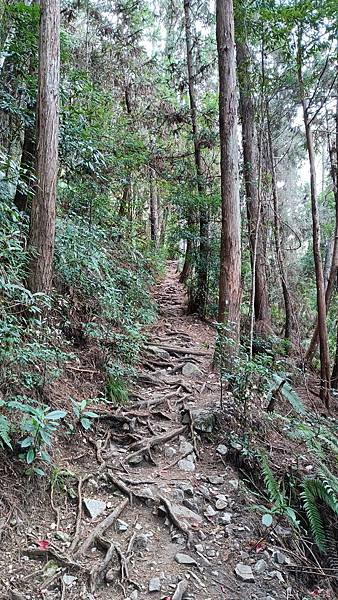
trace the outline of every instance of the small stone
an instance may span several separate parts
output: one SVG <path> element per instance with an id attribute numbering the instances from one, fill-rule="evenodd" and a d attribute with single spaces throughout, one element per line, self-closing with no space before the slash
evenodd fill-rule
<path id="1" fill-rule="evenodd" d="M 211 476 L 208 476 L 208 482 L 213 485 L 220 485 L 224 483 L 224 476 L 220 475 L 215 475 Z"/>
<path id="2" fill-rule="evenodd" d="M 204 485 L 200 485 L 199 487 L 199 491 L 203 496 L 204 498 L 209 499 L 210 499 L 210 493 L 209 489 L 205 486 Z"/>
<path id="3" fill-rule="evenodd" d="M 161 358 L 165 360 L 170 360 L 170 355 L 167 351 L 156 346 L 150 345 L 152 346 L 148 346 L 148 349 L 156 355 Z"/>
<path id="4" fill-rule="evenodd" d="M 159 592 L 161 589 L 161 581 L 159 577 L 154 577 L 149 581 L 149 585 L 148 588 L 149 592 Z"/>
<path id="5" fill-rule="evenodd" d="M 255 573 L 260 574 L 266 571 L 267 567 L 268 569 L 268 565 L 267 563 L 264 559 L 260 559 L 255 563 L 254 568 Z"/>
<path id="6" fill-rule="evenodd" d="M 138 489 L 139 492 L 142 496 L 144 498 L 148 498 L 146 499 L 153 500 L 154 498 L 154 494 L 152 490 L 149 486 L 145 486 Z"/>
<path id="7" fill-rule="evenodd" d="M 226 512 L 224 514 L 219 517 L 218 522 L 222 525 L 228 525 L 231 523 L 232 517 L 232 513 Z"/>
<path id="8" fill-rule="evenodd" d="M 139 591 L 135 590 L 130 594 L 130 599 L 133 600 L 138 600 L 138 592 Z"/>
<path id="9" fill-rule="evenodd" d="M 188 377 L 192 377 L 197 376 L 201 372 L 199 368 L 193 363 L 191 362 L 187 362 L 182 368 L 182 375 Z"/>
<path id="10" fill-rule="evenodd" d="M 207 556 L 210 558 L 214 558 L 216 555 L 216 551 L 212 548 L 208 548 L 206 551 Z"/>
<path id="11" fill-rule="evenodd" d="M 191 483 L 182 482 L 177 485 L 177 487 L 180 489 L 188 496 L 192 497 L 194 493 L 194 489 Z"/>
<path id="12" fill-rule="evenodd" d="M 77 577 L 65 574 L 64 576 L 63 574 L 63 581 L 65 585 L 69 586 L 76 582 L 77 578 Z"/>
<path id="13" fill-rule="evenodd" d="M 183 490 L 177 488 L 177 489 L 174 490 L 173 495 L 175 499 L 181 502 L 184 500 L 185 496 Z"/>
<path id="14" fill-rule="evenodd" d="M 277 551 L 273 553 L 273 561 L 276 563 L 280 565 L 286 564 L 288 561 L 288 559 L 285 554 L 279 551 Z"/>
<path id="15" fill-rule="evenodd" d="M 197 565 L 195 559 L 188 555 L 183 553 L 177 553 L 175 556 L 175 558 L 176 562 L 180 564 L 191 565 Z"/>
<path id="16" fill-rule="evenodd" d="M 219 455 L 224 456 L 226 456 L 228 452 L 228 448 L 223 444 L 219 444 L 216 449 L 216 451 Z"/>
<path id="17" fill-rule="evenodd" d="M 218 499 L 215 505 L 217 510 L 224 510 L 227 506 L 227 501 L 223 499 Z"/>
<path id="18" fill-rule="evenodd" d="M 274 577 L 278 579 L 280 583 L 284 583 L 284 579 L 282 573 L 280 571 L 276 570 L 269 572 L 270 577 Z"/>
<path id="19" fill-rule="evenodd" d="M 84 498 L 83 502 L 88 513 L 91 518 L 94 519 L 105 511 L 107 506 L 105 501 L 103 501 L 90 498 Z"/>
<path id="20" fill-rule="evenodd" d="M 70 537 L 66 532 L 60 531 L 56 531 L 54 535 L 55 535 L 55 538 L 65 543 L 71 542 L 70 541 Z"/>
<path id="21" fill-rule="evenodd" d="M 137 465 L 143 462 L 143 456 L 141 455 L 135 455 L 137 456 L 132 456 L 128 458 L 128 463 L 131 465 Z"/>
<path id="22" fill-rule="evenodd" d="M 185 458 L 180 460 L 178 463 L 178 468 L 183 471 L 188 472 L 194 472 L 196 467 L 194 462 L 193 455 L 189 455 L 189 456 Z"/>
<path id="23" fill-rule="evenodd" d="M 186 440 L 182 440 L 180 444 L 180 449 L 179 447 L 180 452 L 185 454 L 192 453 L 194 452 L 194 448 L 192 444 L 188 441 Z"/>
<path id="24" fill-rule="evenodd" d="M 243 563 L 238 563 L 235 568 L 235 573 L 240 580 L 247 582 L 253 582 L 254 580 L 254 576 L 252 570 L 250 566 Z"/>
<path id="25" fill-rule="evenodd" d="M 146 549 L 147 548 L 149 543 L 149 539 L 147 535 L 145 534 L 140 534 L 136 536 L 134 540 L 134 548 L 140 550 Z"/>
<path id="26" fill-rule="evenodd" d="M 164 456 L 167 458 L 171 458 L 176 455 L 176 449 L 172 447 L 168 446 L 165 446 L 164 449 Z"/>
<path id="27" fill-rule="evenodd" d="M 186 507 L 173 503 L 172 503 L 171 507 L 174 514 L 176 516 L 180 519 L 187 520 L 185 521 L 191 522 L 189 523 L 194 522 L 200 524 L 203 520 L 201 516 L 197 513 L 193 511 Z"/>
<path id="28" fill-rule="evenodd" d="M 239 487 L 239 480 L 237 479 L 231 479 L 233 480 L 229 480 L 229 484 L 233 489 L 237 491 Z"/>
<path id="29" fill-rule="evenodd" d="M 217 514 L 215 510 L 213 509 L 211 505 L 208 505 L 204 513 L 206 517 L 213 517 Z"/>
<path id="30" fill-rule="evenodd" d="M 128 523 L 125 522 L 119 519 L 117 519 L 116 524 L 116 530 L 120 532 L 124 532 L 127 531 L 129 526 Z"/>
<path id="31" fill-rule="evenodd" d="M 204 549 L 204 546 L 201 544 L 196 544 L 195 547 L 196 552 L 202 553 Z"/>
<path id="32" fill-rule="evenodd" d="M 194 409 L 190 412 L 192 419 L 192 423 L 195 429 L 204 433 L 211 433 L 216 425 L 216 418 L 215 413 L 210 410 L 204 409 Z"/>

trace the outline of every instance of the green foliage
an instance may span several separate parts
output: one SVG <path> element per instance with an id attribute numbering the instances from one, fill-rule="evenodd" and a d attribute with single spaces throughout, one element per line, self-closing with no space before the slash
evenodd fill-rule
<path id="1" fill-rule="evenodd" d="M 290 404 L 293 408 L 297 414 L 305 414 L 305 408 L 301 400 L 286 378 L 276 373 L 273 373 L 271 379 L 272 379 L 268 393 L 267 398 L 270 401 L 274 393 L 278 390 L 283 396 Z"/>
<path id="2" fill-rule="evenodd" d="M 98 414 L 92 411 L 87 410 L 87 406 L 91 401 L 84 399 L 80 402 L 72 401 L 73 411 L 77 419 L 80 424 L 86 431 L 90 429 L 92 425 L 93 419 L 97 418 Z"/>
<path id="3" fill-rule="evenodd" d="M 108 371 L 108 376 L 105 389 L 106 395 L 107 400 L 119 406 L 127 404 L 129 400 L 128 389 L 124 381 L 121 377 L 111 374 L 109 376 L 109 369 Z"/>
<path id="4" fill-rule="evenodd" d="M 7 417 L 4 415 L 0 415 L 0 446 L 2 449 L 4 444 L 10 448 L 11 449 L 12 449 L 12 445 L 10 435 L 10 424 Z"/>
<path id="5" fill-rule="evenodd" d="M 266 526 L 269 521 L 267 515 L 280 517 L 284 516 L 288 519 L 291 525 L 297 529 L 299 528 L 299 522 L 295 510 L 293 509 L 287 496 L 284 488 L 276 478 L 270 468 L 267 455 L 261 451 L 257 455 L 263 479 L 266 492 L 271 508 L 267 511 L 266 507 L 261 505 L 254 507 L 264 513 L 262 521 Z"/>
<path id="6" fill-rule="evenodd" d="M 60 420 L 66 416 L 66 411 L 60 410 L 55 410 L 51 411 L 49 407 L 42 405 L 34 405 L 25 397 L 19 397 L 8 402 L 8 408 L 18 412 L 23 415 L 19 427 L 20 433 L 26 434 L 25 438 L 20 440 L 19 444 L 23 452 L 20 457 L 24 458 L 27 464 L 30 465 L 37 459 L 49 463 L 51 458 L 46 449 L 51 446 L 53 433 L 57 430 Z"/>

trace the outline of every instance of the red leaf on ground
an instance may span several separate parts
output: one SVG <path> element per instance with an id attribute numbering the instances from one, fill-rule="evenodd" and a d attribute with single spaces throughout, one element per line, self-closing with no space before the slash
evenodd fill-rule
<path id="1" fill-rule="evenodd" d="M 47 549 L 49 545 L 49 541 L 47 540 L 38 540 L 37 543 L 39 548 L 43 549 L 43 550 Z"/>
<path id="2" fill-rule="evenodd" d="M 257 543 L 255 547 L 256 553 L 258 553 L 264 551 L 266 547 L 266 543 L 262 542 L 258 542 L 260 543 Z"/>

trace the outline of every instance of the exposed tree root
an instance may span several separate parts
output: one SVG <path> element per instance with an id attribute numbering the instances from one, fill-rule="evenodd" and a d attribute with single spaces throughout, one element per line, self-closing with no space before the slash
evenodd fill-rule
<path id="1" fill-rule="evenodd" d="M 79 564 L 73 561 L 67 556 L 59 552 L 59 550 L 49 545 L 47 549 L 39 548 L 28 548 L 23 551 L 23 553 L 31 558 L 41 558 L 46 559 L 53 560 L 62 566 L 70 569 L 85 571 L 85 569 Z"/>
<path id="2" fill-rule="evenodd" d="M 79 558 L 83 556 L 90 547 L 91 545 L 95 543 L 96 539 L 102 536 L 107 529 L 112 526 L 115 521 L 126 507 L 128 503 L 128 499 L 124 499 L 114 510 L 114 511 L 98 524 L 88 537 L 81 544 L 75 554 L 75 558 Z"/>
<path id="3" fill-rule="evenodd" d="M 184 347 L 170 346 L 163 344 L 161 344 L 157 346 L 159 348 L 166 351 L 170 354 L 182 355 L 180 354 L 182 354 L 194 356 L 204 356 L 208 355 L 208 352 L 189 347 Z"/>
<path id="4" fill-rule="evenodd" d="M 170 431 L 164 434 L 158 436 L 154 436 L 151 438 L 134 443 L 130 448 L 131 449 L 135 448 L 137 449 L 134 453 L 130 454 L 126 457 L 128 462 L 132 458 L 133 458 L 141 454 L 147 454 L 154 464 L 156 464 L 154 460 L 151 455 L 151 449 L 155 446 L 164 443 L 177 437 L 185 431 L 186 427 L 184 425 L 178 429 Z"/>
<path id="5" fill-rule="evenodd" d="M 190 548 L 193 541 L 193 535 L 188 526 L 185 522 L 180 521 L 174 513 L 172 509 L 171 503 L 168 499 L 163 496 L 159 496 L 159 500 L 161 501 L 165 508 L 168 516 L 174 525 L 187 536 L 187 547 Z"/>
<path id="6" fill-rule="evenodd" d="M 174 593 L 171 600 L 181 600 L 184 594 L 187 592 L 188 588 L 188 581 L 186 580 L 181 580 L 178 584 Z"/>

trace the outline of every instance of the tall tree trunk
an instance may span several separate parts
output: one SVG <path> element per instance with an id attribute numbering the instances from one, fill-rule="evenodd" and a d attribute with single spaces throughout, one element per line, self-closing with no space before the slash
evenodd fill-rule
<path id="1" fill-rule="evenodd" d="M 150 167 L 149 174 L 149 185 L 150 191 L 149 189 L 150 195 L 149 201 L 150 217 L 151 239 L 156 245 L 158 238 L 158 226 L 159 222 L 158 213 L 158 200 L 155 187 L 154 176 L 154 171 Z"/>
<path id="2" fill-rule="evenodd" d="M 306 138 L 306 143 L 309 161 L 310 171 L 310 189 L 312 218 L 313 240 L 313 250 L 316 280 L 317 296 L 317 306 L 320 358 L 320 373 L 321 377 L 320 396 L 326 407 L 329 408 L 330 398 L 330 365 L 326 316 L 325 286 L 321 253 L 321 246 L 320 225 L 317 200 L 315 160 L 315 153 L 313 143 L 312 131 L 305 96 L 302 68 L 302 58 L 301 41 L 299 37 L 298 43 L 297 60 L 297 70 L 300 96 L 302 107 Z"/>
<path id="3" fill-rule="evenodd" d="M 222 223 L 221 238 L 218 322 L 227 324 L 232 341 L 225 350 L 229 358 L 236 353 L 240 339 L 241 264 L 240 209 L 238 179 L 238 153 L 237 120 L 236 71 L 233 4 L 232 0 L 216 0 L 216 29 L 219 77 L 219 123 L 221 158 L 220 162 L 221 176 Z"/>
<path id="4" fill-rule="evenodd" d="M 47 292 L 51 290 L 55 232 L 56 194 L 58 163 L 59 94 L 60 50 L 59 44 L 60 32 L 60 11 L 59 0 L 41 0 L 40 7 L 39 74 L 37 116 L 37 178 L 36 191 L 32 204 L 29 245 L 33 255 L 30 266 L 29 285 L 31 290 Z"/>
<path id="5" fill-rule="evenodd" d="M 330 149 L 331 172 L 333 183 L 335 201 L 336 223 L 335 249 L 338 249 L 338 84 L 337 87 L 336 108 L 335 123 L 336 127 L 335 136 L 335 144 Z M 337 322 L 337 327 L 336 346 L 335 359 L 331 377 L 331 384 L 334 389 L 338 390 L 338 319 Z M 336 256 L 335 273 L 335 277 L 334 277 L 338 290 L 338 281 L 337 277 L 338 269 L 338 256 Z M 331 269 L 330 276 L 332 275 L 333 269 Z M 337 46 L 337 54 L 338 52 L 338 44 Z M 338 255 L 338 250 L 336 250 L 336 251 Z"/>
<path id="6" fill-rule="evenodd" d="M 338 390 L 338 319 L 337 321 L 337 326 L 336 324 L 337 329 L 336 336 L 336 343 L 335 358 L 331 376 L 331 387 L 336 390 Z"/>
<path id="7" fill-rule="evenodd" d="M 325 293 L 326 312 L 328 312 L 334 288 L 337 282 L 338 262 L 338 153 L 338 91 L 337 89 L 336 112 L 335 120 L 336 124 L 335 139 L 333 146 L 328 139 L 329 147 L 329 151 L 331 167 L 331 174 L 333 186 L 333 190 L 335 201 L 335 227 L 331 265 Z M 305 355 L 305 360 L 311 362 L 312 358 L 317 347 L 319 330 L 318 325 L 318 318 L 316 324 L 309 346 Z M 338 364 L 337 366 L 337 375 L 338 373 Z"/>
<path id="8" fill-rule="evenodd" d="M 236 45 L 237 49 L 237 61 L 240 98 L 240 114 L 242 126 L 243 165 L 246 198 L 248 230 L 252 275 L 254 283 L 254 313 L 255 323 L 259 324 L 259 330 L 264 331 L 269 325 L 270 319 L 266 272 L 266 246 L 264 242 L 262 231 L 264 211 L 258 193 L 258 144 L 255 121 L 254 107 L 250 90 L 249 55 L 245 41 L 238 41 Z"/>
<path id="9" fill-rule="evenodd" d="M 279 214 L 279 202 L 277 184 L 274 152 L 272 138 L 270 113 L 269 108 L 269 103 L 268 101 L 266 106 L 267 124 L 268 149 L 270 166 L 273 204 L 273 210 L 274 236 L 276 256 L 281 282 L 285 313 L 284 339 L 291 342 L 292 330 L 292 309 L 288 283 L 287 272 L 285 266 L 285 260 L 281 242 L 281 236 Z"/>
<path id="10" fill-rule="evenodd" d="M 190 107 L 191 123 L 194 147 L 194 154 L 198 192 L 201 196 L 204 191 L 200 142 L 198 137 L 197 110 L 194 76 L 193 59 L 193 48 L 191 26 L 190 0 L 184 0 L 185 30 L 187 58 L 188 82 Z M 199 215 L 199 235 L 200 239 L 199 248 L 199 258 L 197 268 L 197 292 L 190 305 L 191 312 L 197 311 L 201 316 L 205 316 L 207 299 L 208 285 L 209 226 L 209 217 L 208 210 L 205 206 L 200 206 Z M 190 249 L 187 242 L 186 261 L 190 253 Z"/>

